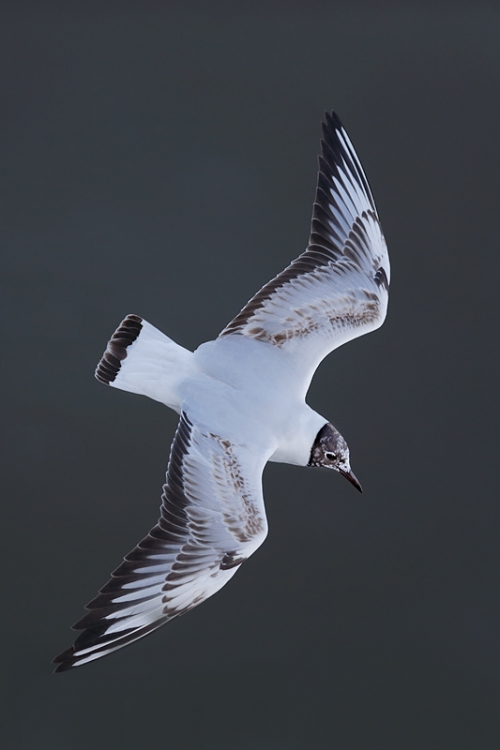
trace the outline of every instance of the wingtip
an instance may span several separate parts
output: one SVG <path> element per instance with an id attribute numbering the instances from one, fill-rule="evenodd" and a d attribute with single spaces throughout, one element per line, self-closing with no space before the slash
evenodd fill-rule
<path id="1" fill-rule="evenodd" d="M 330 128 L 338 130 L 343 129 L 343 125 L 341 119 L 334 110 L 325 112 L 324 122 L 323 124 Z"/>
<path id="2" fill-rule="evenodd" d="M 341 120 L 333 110 L 331 113 L 326 112 L 324 120 L 322 123 L 322 130 L 321 149 L 323 158 L 329 163 L 330 167 L 336 162 L 339 153 L 343 150 L 339 139 L 339 135 L 344 129 Z"/>
<path id="3" fill-rule="evenodd" d="M 60 654 L 52 659 L 52 664 L 56 665 L 54 672 L 55 673 L 66 671 L 74 667 L 74 658 L 75 650 L 73 646 L 60 653 Z"/>

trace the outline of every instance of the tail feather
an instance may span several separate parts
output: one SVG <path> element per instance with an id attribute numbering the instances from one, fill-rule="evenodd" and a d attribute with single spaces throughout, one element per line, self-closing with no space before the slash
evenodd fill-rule
<path id="1" fill-rule="evenodd" d="M 141 332 L 143 325 L 143 321 L 139 316 L 133 315 L 128 315 L 119 326 L 108 343 L 107 347 L 96 369 L 95 374 L 96 378 L 101 382 L 108 385 L 113 383 L 120 371 L 122 362 L 128 355 L 127 348 L 136 341 Z"/>
<path id="2" fill-rule="evenodd" d="M 147 396 L 167 405 L 180 412 L 180 397 L 178 393 L 178 385 L 189 372 L 192 367 L 192 353 L 180 346 L 156 328 L 137 315 L 128 315 L 113 334 L 96 369 L 95 376 L 101 382 L 119 389 Z"/>

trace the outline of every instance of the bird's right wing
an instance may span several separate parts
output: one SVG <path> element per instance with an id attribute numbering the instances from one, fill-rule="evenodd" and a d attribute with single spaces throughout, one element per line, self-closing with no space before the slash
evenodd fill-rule
<path id="1" fill-rule="evenodd" d="M 171 619 L 188 611 L 219 590 L 234 574 L 238 568 L 264 541 L 267 531 L 261 477 L 268 455 L 214 434 L 201 424 L 194 423 L 182 412 L 172 447 L 159 522 L 126 558 L 96 598 L 87 605 L 88 613 L 73 627 L 82 631 L 72 647 L 56 657 L 57 671 L 63 671 L 102 657 L 146 635 Z"/>
<path id="2" fill-rule="evenodd" d="M 221 333 L 221 337 L 237 335 L 268 343 L 284 353 L 302 376 L 303 392 L 307 391 L 312 375 L 323 358 L 337 347 L 382 325 L 386 315 L 390 272 L 387 248 L 370 188 L 353 146 L 338 117 L 333 113 L 327 115 L 323 128 L 322 155 L 319 159 L 319 173 L 308 248 L 281 273 L 262 287 Z"/>

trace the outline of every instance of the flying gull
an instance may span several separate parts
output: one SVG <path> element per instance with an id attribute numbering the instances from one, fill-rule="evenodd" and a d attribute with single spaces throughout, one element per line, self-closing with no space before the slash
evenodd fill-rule
<path id="1" fill-rule="evenodd" d="M 326 113 L 309 243 L 306 251 L 266 285 L 241 310 L 214 341 L 205 342 L 194 353 L 183 348 L 138 315 L 127 315 L 113 335 L 96 370 L 97 380 L 122 390 L 145 395 L 179 412 L 180 418 L 171 449 L 158 523 L 117 568 L 74 628 L 81 631 L 73 646 L 55 658 L 58 672 L 91 662 L 130 644 L 199 604 L 222 588 L 266 538 L 267 526 L 262 489 L 262 472 L 267 461 L 334 469 L 361 491 L 361 486 L 351 469 L 347 442 L 329 421 L 306 405 L 305 398 L 314 372 L 325 356 L 343 343 L 381 327 L 386 315 L 390 270 L 386 244 L 368 182 L 354 149 L 337 115 Z"/>

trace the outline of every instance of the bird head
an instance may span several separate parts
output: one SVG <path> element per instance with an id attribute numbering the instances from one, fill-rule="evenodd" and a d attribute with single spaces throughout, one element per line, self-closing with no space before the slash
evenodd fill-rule
<path id="1" fill-rule="evenodd" d="M 345 440 L 335 427 L 330 423 L 326 423 L 319 432 L 316 437 L 312 447 L 308 466 L 317 467 L 323 467 L 336 470 L 347 479 L 362 493 L 362 489 L 360 483 L 352 471 L 350 466 L 349 455 L 349 449 Z"/>

